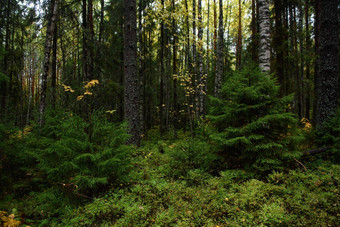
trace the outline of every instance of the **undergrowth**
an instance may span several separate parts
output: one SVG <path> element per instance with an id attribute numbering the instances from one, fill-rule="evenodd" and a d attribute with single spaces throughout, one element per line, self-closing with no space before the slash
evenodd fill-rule
<path id="1" fill-rule="evenodd" d="M 340 120 L 339 115 L 325 124 L 322 130 L 312 128 L 307 120 L 303 120 L 299 129 L 295 116 L 289 112 L 291 97 L 278 98 L 278 87 L 273 80 L 257 71 L 246 69 L 231 76 L 223 86 L 221 97 L 211 99 L 210 115 L 197 125 L 194 138 L 178 129 L 178 140 L 160 137 L 157 129 L 150 130 L 139 148 L 125 145 L 128 138 L 125 125 L 109 122 L 107 112 L 94 111 L 82 118 L 72 112 L 48 111 L 43 128 L 33 123 L 21 130 L 9 124 L 0 124 L 0 203 L 1 225 L 7 220 L 21 219 L 21 223 L 33 226 L 339 226 L 339 182 Z M 324 153 L 303 156 L 301 150 L 327 147 Z"/>

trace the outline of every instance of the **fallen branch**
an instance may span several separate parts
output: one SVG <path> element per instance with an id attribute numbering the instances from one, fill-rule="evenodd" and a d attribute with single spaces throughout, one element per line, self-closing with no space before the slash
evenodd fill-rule
<path id="1" fill-rule="evenodd" d="M 312 155 L 324 152 L 330 149 L 329 147 L 324 147 L 326 148 L 320 148 L 312 150 L 310 150 L 302 152 L 304 156 L 305 155 Z"/>
<path id="2" fill-rule="evenodd" d="M 306 172 L 307 172 L 307 169 L 301 162 L 294 158 L 295 161 L 303 167 Z"/>
<path id="3" fill-rule="evenodd" d="M 75 195 L 79 197 L 82 197 L 88 199 L 93 200 L 93 198 L 89 196 L 79 193 L 76 193 L 75 190 L 76 189 L 79 187 L 75 184 L 73 183 L 68 184 L 64 183 L 56 182 L 57 184 L 61 185 L 65 188 L 71 192 Z"/>

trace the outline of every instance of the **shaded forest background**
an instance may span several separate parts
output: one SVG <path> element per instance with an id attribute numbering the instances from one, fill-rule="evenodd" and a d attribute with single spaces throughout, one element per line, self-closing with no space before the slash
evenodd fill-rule
<path id="1" fill-rule="evenodd" d="M 1 202 L 0 209 L 16 215 L 21 212 L 21 223 L 49 224 L 62 222 L 74 225 L 110 224 L 123 225 L 211 225 L 244 223 L 244 225 L 313 224 L 318 213 L 323 212 L 317 223 L 337 225 L 339 191 L 335 188 L 339 181 L 340 118 L 338 109 L 339 89 L 339 22 L 340 4 L 335 0 L 75 0 L 28 1 L 4 0 L 0 3 L 0 100 L 0 144 Z M 302 198 L 294 197 L 299 190 L 312 199 L 304 204 L 292 204 Z M 195 203 L 194 196 L 204 193 L 198 202 L 207 204 L 205 208 Z M 260 195 L 272 198 L 272 203 L 261 202 Z M 297 178 L 302 178 L 300 188 L 293 188 Z M 310 202 L 316 195 L 320 195 L 319 203 Z M 260 194 L 252 195 L 247 188 L 252 188 Z M 106 202 L 117 203 L 113 208 Z M 80 218 L 71 214 L 72 209 Z M 202 209 L 200 214 L 193 212 Z"/>

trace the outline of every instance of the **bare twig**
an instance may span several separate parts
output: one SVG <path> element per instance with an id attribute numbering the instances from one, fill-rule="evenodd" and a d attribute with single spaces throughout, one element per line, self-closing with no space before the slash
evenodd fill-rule
<path id="1" fill-rule="evenodd" d="M 307 169 L 301 162 L 294 158 L 295 161 L 303 167 L 306 172 L 309 171 Z"/>

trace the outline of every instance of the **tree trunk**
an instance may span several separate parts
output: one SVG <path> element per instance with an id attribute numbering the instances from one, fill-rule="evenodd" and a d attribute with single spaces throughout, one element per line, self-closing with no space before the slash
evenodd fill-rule
<path id="1" fill-rule="evenodd" d="M 10 48 L 9 43 L 10 45 L 10 39 L 11 35 L 10 28 L 11 4 L 11 0 L 7 0 L 6 15 L 6 24 L 5 29 L 6 33 L 5 40 L 5 51 L 3 61 L 3 70 L 5 75 L 8 76 L 9 76 L 9 70 L 8 72 L 9 64 L 9 52 Z M 6 117 L 6 113 L 7 109 L 6 107 L 6 103 L 8 88 L 8 82 L 3 82 L 2 91 L 1 110 L 1 112 L 4 118 Z"/>
<path id="2" fill-rule="evenodd" d="M 307 119 L 310 119 L 310 106 L 311 102 L 310 97 L 311 93 L 310 92 L 310 84 L 311 86 L 310 79 L 310 55 L 309 50 L 310 52 L 311 44 L 309 30 L 309 0 L 306 0 L 305 10 L 305 14 L 306 32 L 306 52 L 308 53 L 306 59 L 305 57 L 306 63 L 306 81 L 307 79 L 306 88 L 306 101 L 305 99 L 306 105 L 306 110 L 305 115 Z"/>
<path id="3" fill-rule="evenodd" d="M 144 76 L 144 72 L 145 52 L 143 42 L 143 31 L 142 22 L 143 4 L 143 0 L 139 0 L 138 13 L 139 18 L 138 21 L 138 26 L 139 32 L 138 30 L 139 40 L 139 52 L 140 50 L 139 59 L 139 104 L 140 124 L 140 134 L 144 134 L 145 131 L 144 124 L 144 80 L 145 74 Z"/>
<path id="4" fill-rule="evenodd" d="M 217 5 L 216 0 L 213 0 L 213 33 L 212 48 L 213 46 L 212 57 L 213 61 L 212 74 L 214 77 L 214 84 L 216 79 L 216 78 L 217 56 Z M 215 94 L 215 85 L 214 87 L 214 96 Z"/>
<path id="5" fill-rule="evenodd" d="M 238 35 L 236 49 L 236 68 L 238 71 L 241 67 L 242 49 L 242 9 L 241 0 L 239 0 L 239 11 L 238 20 L 239 18 L 238 27 Z"/>
<path id="6" fill-rule="evenodd" d="M 99 33 L 99 37 L 98 39 L 100 44 L 102 44 L 103 38 L 104 22 L 104 16 L 105 2 L 104 0 L 100 0 L 101 4 L 100 19 Z"/>
<path id="7" fill-rule="evenodd" d="M 265 72 L 269 72 L 270 70 L 270 17 L 269 4 L 269 0 L 259 0 L 259 23 L 260 21 L 259 30 L 260 39 L 259 52 L 259 65 L 262 71 Z"/>
<path id="8" fill-rule="evenodd" d="M 207 111 L 206 108 L 207 99 L 208 83 L 208 77 L 210 74 L 210 42 L 210 21 L 210 0 L 208 0 L 207 17 L 207 40 L 206 44 L 207 48 L 206 65 L 206 76 L 204 86 L 204 91 L 205 95 L 203 101 L 203 107 L 204 111 L 203 115 L 205 115 Z"/>
<path id="9" fill-rule="evenodd" d="M 137 53 L 137 44 L 136 19 L 137 15 L 136 8 L 136 0 L 124 0 L 124 105 L 124 114 L 129 126 L 129 132 L 131 136 L 127 143 L 140 146 L 139 119 L 138 92 Z"/>
<path id="10" fill-rule="evenodd" d="M 319 92 L 319 71 L 320 51 L 320 10 L 321 5 L 320 0 L 315 0 L 315 6 L 314 4 L 315 10 L 314 26 L 315 42 L 315 53 L 314 74 L 314 91 L 313 112 L 313 125 L 317 125 L 318 124 L 317 119 L 318 108 L 318 104 L 319 96 L 318 98 Z"/>
<path id="11" fill-rule="evenodd" d="M 83 37 L 83 62 L 82 60 L 83 68 L 83 81 L 87 80 L 88 78 L 88 74 L 87 76 L 88 70 L 88 42 L 87 31 L 88 27 L 87 22 L 87 0 L 83 0 L 82 9 L 82 19 Z"/>
<path id="12" fill-rule="evenodd" d="M 195 87 L 198 87 L 198 103 L 197 107 L 198 111 L 198 119 L 199 121 L 199 117 L 203 116 L 204 112 L 204 105 L 203 107 L 204 102 L 204 98 L 205 94 L 204 95 L 205 80 L 205 76 L 203 70 L 203 56 L 202 58 L 203 50 L 203 37 L 202 18 L 202 1 L 198 0 L 198 44 L 199 42 L 198 54 L 199 72 L 198 85 Z"/>
<path id="13" fill-rule="evenodd" d="M 49 70 L 50 56 L 51 51 L 52 41 L 54 34 L 56 23 L 56 19 L 58 11 L 59 1 L 60 0 L 55 0 L 51 2 L 52 6 L 52 14 L 50 18 L 50 22 L 48 27 L 47 29 L 45 42 L 44 59 L 42 78 L 41 85 L 40 109 L 40 114 L 39 123 L 41 127 L 44 123 L 44 117 L 46 105 L 46 100 L 47 80 Z"/>
<path id="14" fill-rule="evenodd" d="M 217 66 L 215 78 L 215 84 L 214 93 L 216 98 L 219 94 L 220 89 L 222 84 L 222 80 L 224 64 L 223 54 L 224 44 L 224 39 L 223 16 L 223 0 L 219 0 L 219 21 L 218 40 L 217 59 Z"/>
<path id="15" fill-rule="evenodd" d="M 186 96 L 187 98 L 187 110 L 189 122 L 190 130 L 192 138 L 193 136 L 193 119 L 192 114 L 193 116 L 193 110 L 192 106 L 193 106 L 192 94 L 189 92 L 192 87 L 192 80 L 189 80 L 189 84 L 187 84 L 186 91 L 188 95 Z M 192 64 L 190 50 L 190 28 L 189 17 L 188 2 L 189 1 L 185 0 L 186 15 L 187 33 L 187 52 L 186 50 L 187 56 L 187 65 L 189 72 L 189 74 L 192 73 Z"/>
<path id="16" fill-rule="evenodd" d="M 251 27 L 252 33 L 251 38 L 252 44 L 251 49 L 252 57 L 252 61 L 256 63 L 257 61 L 257 48 L 258 48 L 256 44 L 256 35 L 257 31 L 256 20 L 256 1 L 254 0 L 252 0 L 252 16 Z"/>
<path id="17" fill-rule="evenodd" d="M 56 87 L 57 69 L 57 32 L 58 32 L 57 30 L 58 26 L 56 25 L 55 26 L 53 37 L 53 45 L 52 52 L 53 50 L 52 57 L 52 76 L 51 80 L 52 92 L 52 106 L 55 111 L 56 103 Z M 56 24 L 58 19 L 56 19 Z"/>
<path id="18" fill-rule="evenodd" d="M 303 8 L 302 3 L 298 3 L 300 4 L 298 8 L 299 10 L 299 24 L 298 28 L 299 34 L 298 32 L 300 51 L 300 74 L 299 72 L 300 80 L 300 94 L 299 101 L 301 106 L 300 109 L 301 114 L 301 118 L 304 118 L 305 116 L 305 89 L 304 82 L 305 84 L 304 75 L 304 67 L 305 69 L 304 60 L 305 51 L 304 46 L 303 19 Z"/>
<path id="19" fill-rule="evenodd" d="M 283 4 L 281 0 L 274 0 L 275 20 L 275 28 L 273 45 L 276 55 L 275 63 L 274 67 L 275 73 L 278 78 L 278 79 L 280 86 L 280 96 L 282 96 L 286 95 L 285 80 L 286 82 L 285 73 L 285 66 L 284 51 L 285 45 L 284 38 L 283 15 L 284 11 L 283 6 Z"/>
<path id="20" fill-rule="evenodd" d="M 176 24 L 175 15 L 174 15 L 176 11 L 175 4 L 175 0 L 172 0 L 173 16 L 172 26 L 173 32 L 173 90 L 173 107 L 174 111 L 173 116 L 174 138 L 177 139 L 178 118 L 178 114 L 177 95 L 177 49 L 176 47 L 177 43 Z"/>
<path id="21" fill-rule="evenodd" d="M 88 4 L 87 19 L 87 27 L 88 25 L 87 32 L 88 39 L 87 46 L 88 50 L 87 55 L 88 59 L 87 64 L 87 74 L 86 72 L 87 77 L 86 79 L 90 81 L 91 80 L 95 77 L 93 76 L 94 62 L 94 35 L 93 16 L 93 5 L 92 0 L 88 0 Z"/>
<path id="22" fill-rule="evenodd" d="M 165 108 L 164 99 L 164 56 L 164 22 L 162 18 L 161 25 L 161 44 L 160 49 L 161 47 L 160 54 L 160 61 L 161 65 L 160 74 L 160 100 L 159 107 L 160 129 L 160 134 L 163 135 L 165 131 L 165 125 L 164 106 Z M 161 1 L 162 7 L 162 12 L 164 15 L 164 0 Z"/>
<path id="23" fill-rule="evenodd" d="M 324 123 L 336 114 L 337 110 L 338 102 L 337 104 L 339 90 L 338 85 L 339 71 L 338 50 L 339 46 L 338 39 L 338 0 L 320 0 L 320 53 L 319 64 L 318 95 L 317 118 L 316 125 L 322 127 Z"/>

